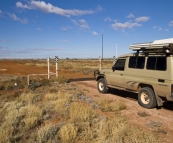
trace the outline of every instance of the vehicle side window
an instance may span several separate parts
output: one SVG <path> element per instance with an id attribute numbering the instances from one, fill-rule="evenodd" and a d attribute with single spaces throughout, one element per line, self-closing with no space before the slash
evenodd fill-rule
<path id="1" fill-rule="evenodd" d="M 133 68 L 142 69 L 144 68 L 145 61 L 145 57 L 130 57 L 129 62 L 129 68 Z"/>
<path id="2" fill-rule="evenodd" d="M 166 57 L 148 57 L 147 66 L 146 68 L 149 70 L 159 70 L 163 71 L 166 70 Z"/>
<path id="3" fill-rule="evenodd" d="M 116 61 L 114 68 L 115 66 L 115 70 L 119 70 L 124 71 L 125 63 L 126 60 L 124 59 L 118 59 L 117 63 Z"/>
<path id="4" fill-rule="evenodd" d="M 130 57 L 129 62 L 129 66 L 128 64 L 129 68 L 135 68 L 136 67 L 137 57 Z"/>
<path id="5" fill-rule="evenodd" d="M 166 70 L 167 66 L 166 68 L 166 57 L 158 57 L 157 59 L 156 70 L 164 70 L 162 71 Z"/>

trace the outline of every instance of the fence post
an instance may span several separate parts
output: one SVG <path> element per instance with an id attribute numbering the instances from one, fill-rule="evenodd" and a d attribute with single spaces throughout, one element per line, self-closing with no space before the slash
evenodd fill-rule
<path id="1" fill-rule="evenodd" d="M 101 60 L 101 56 L 99 56 L 100 67 L 100 71 L 102 66 Z"/>
<path id="2" fill-rule="evenodd" d="M 29 74 L 27 77 L 27 84 L 29 87 Z"/>
<path id="3" fill-rule="evenodd" d="M 50 57 L 47 58 L 48 66 L 48 79 L 50 79 L 50 70 L 49 65 Z"/>
<path id="4" fill-rule="evenodd" d="M 58 63 L 59 59 L 58 56 L 55 56 L 56 68 L 56 79 L 58 76 Z"/>

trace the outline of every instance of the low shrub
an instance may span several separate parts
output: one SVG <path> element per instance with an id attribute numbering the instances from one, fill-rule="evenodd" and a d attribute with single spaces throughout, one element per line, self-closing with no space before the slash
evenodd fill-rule
<path id="1" fill-rule="evenodd" d="M 68 78 L 64 76 L 58 76 L 57 82 L 58 81 L 60 83 L 67 83 L 68 82 Z"/>
<path id="2" fill-rule="evenodd" d="M 119 111 L 127 108 L 126 107 L 126 106 L 123 101 L 118 101 L 120 100 L 114 101 L 116 100 L 112 101 L 114 100 L 106 100 L 102 98 L 96 98 L 94 102 L 99 105 L 102 111 L 106 112 L 111 111 L 112 112 Z"/>
<path id="3" fill-rule="evenodd" d="M 76 127 L 74 123 L 67 123 L 67 124 L 62 126 L 59 131 L 58 136 L 59 136 L 61 141 L 65 143 L 68 142 L 74 143 L 72 142 L 74 142 L 77 135 L 78 129 L 77 125 Z"/>
<path id="4" fill-rule="evenodd" d="M 97 114 L 96 114 L 95 110 L 91 109 L 93 108 L 87 104 L 83 102 L 84 103 L 80 102 L 73 102 L 70 106 L 69 111 L 69 115 L 71 120 L 74 121 L 80 121 L 78 122 L 83 121 L 90 121 L 94 118 L 95 118 Z"/>
<path id="5" fill-rule="evenodd" d="M 24 120 L 26 130 L 27 129 L 31 129 L 40 124 L 43 116 L 43 112 L 42 109 L 41 109 L 37 106 L 33 105 L 29 105 L 25 107 L 26 111 L 26 116 Z"/>
<path id="6" fill-rule="evenodd" d="M 58 99 L 58 93 L 48 93 L 45 95 L 45 99 L 50 100 L 54 100 Z"/>
<path id="7" fill-rule="evenodd" d="M 52 139 L 57 132 L 58 130 L 58 127 L 54 125 L 49 124 L 47 125 L 46 125 L 40 128 L 39 129 L 37 132 L 37 142 L 40 143 L 47 142 L 51 137 Z"/>

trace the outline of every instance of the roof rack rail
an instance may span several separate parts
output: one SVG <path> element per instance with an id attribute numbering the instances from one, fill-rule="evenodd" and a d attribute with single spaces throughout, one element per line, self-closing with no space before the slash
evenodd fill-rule
<path id="1" fill-rule="evenodd" d="M 137 51 L 139 54 L 139 52 L 151 54 L 173 54 L 173 38 L 168 39 L 156 40 L 153 42 L 142 43 L 134 44 L 130 45 L 130 49 L 134 51 Z"/>

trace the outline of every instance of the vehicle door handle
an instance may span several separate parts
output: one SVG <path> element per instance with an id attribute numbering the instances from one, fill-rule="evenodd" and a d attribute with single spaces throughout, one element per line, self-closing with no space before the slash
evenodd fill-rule
<path id="1" fill-rule="evenodd" d="M 164 83 L 166 81 L 162 79 L 158 79 L 158 82 L 160 82 Z"/>
<path id="2" fill-rule="evenodd" d="M 122 76 L 123 76 L 123 74 L 119 74 Z"/>

